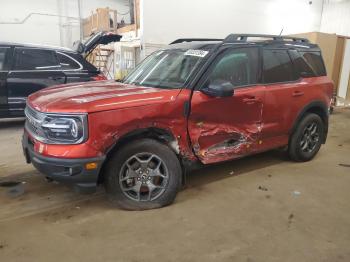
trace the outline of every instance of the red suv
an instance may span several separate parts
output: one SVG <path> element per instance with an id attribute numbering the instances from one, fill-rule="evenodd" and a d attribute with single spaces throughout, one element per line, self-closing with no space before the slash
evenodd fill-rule
<path id="1" fill-rule="evenodd" d="M 93 191 L 99 183 L 103 183 L 112 202 L 122 208 L 135 210 L 156 208 L 172 203 L 184 180 L 185 170 L 196 163 L 209 164 L 230 160 L 272 149 L 288 146 L 289 156 L 296 161 L 307 161 L 312 159 L 326 140 L 333 85 L 326 74 L 320 50 L 317 45 L 309 43 L 306 39 L 263 35 L 233 35 L 223 40 L 213 39 L 180 39 L 173 42 L 168 48 L 155 52 L 147 58 L 121 82 L 108 81 L 71 84 L 48 88 L 31 95 L 27 101 L 25 130 L 23 140 L 23 147 L 27 161 L 51 179 L 72 184 L 80 191 Z"/>

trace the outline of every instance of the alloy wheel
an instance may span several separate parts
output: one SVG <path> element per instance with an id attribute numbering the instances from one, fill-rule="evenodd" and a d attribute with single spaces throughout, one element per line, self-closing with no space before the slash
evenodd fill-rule
<path id="1" fill-rule="evenodd" d="M 139 153 L 132 156 L 124 163 L 119 173 L 119 183 L 123 193 L 126 196 L 130 199 L 136 201 L 152 201 L 160 197 L 164 192 L 168 183 L 169 175 L 167 167 L 160 157 L 154 154 L 145 152 L 146 153 Z"/>
<path id="2" fill-rule="evenodd" d="M 320 137 L 319 132 L 319 128 L 317 123 L 315 122 L 310 122 L 305 128 L 303 132 L 302 137 L 300 143 L 300 147 L 303 152 L 311 153 L 316 147 L 319 142 Z"/>

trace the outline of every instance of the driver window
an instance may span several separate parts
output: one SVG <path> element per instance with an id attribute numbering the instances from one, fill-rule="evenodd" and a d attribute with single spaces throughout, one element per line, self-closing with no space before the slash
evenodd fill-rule
<path id="1" fill-rule="evenodd" d="M 254 47 L 255 48 L 240 48 L 230 49 L 221 54 L 217 60 L 209 76 L 207 83 L 221 82 L 226 81 L 230 82 L 235 88 L 238 87 L 257 84 L 257 80 L 259 61 L 258 48 Z"/>
<path id="2" fill-rule="evenodd" d="M 6 69 L 5 67 L 6 55 L 8 48 L 0 48 L 0 71 L 2 71 Z"/>

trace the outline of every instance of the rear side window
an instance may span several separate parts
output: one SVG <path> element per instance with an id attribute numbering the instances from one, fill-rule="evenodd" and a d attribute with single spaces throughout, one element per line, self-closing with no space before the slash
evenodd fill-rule
<path id="1" fill-rule="evenodd" d="M 54 51 L 47 50 L 18 48 L 15 51 L 15 67 L 14 65 L 15 70 L 54 70 L 61 69 L 57 59 L 56 54 Z"/>
<path id="2" fill-rule="evenodd" d="M 256 48 L 238 48 L 236 49 L 231 49 L 226 51 L 220 56 L 212 70 L 208 78 L 209 82 L 223 81 L 227 81 L 231 83 L 234 87 L 244 86 L 256 84 L 257 80 L 259 62 L 258 49 Z"/>
<path id="3" fill-rule="evenodd" d="M 300 78 L 296 74 L 294 70 L 293 65 L 289 56 L 287 50 L 276 50 L 265 49 L 263 52 L 263 79 L 264 83 L 274 83 L 294 81 Z"/>
<path id="4" fill-rule="evenodd" d="M 300 53 L 305 60 L 313 70 L 316 74 L 318 76 L 326 76 L 326 71 L 321 54 L 320 52 L 300 52 Z"/>
<path id="5" fill-rule="evenodd" d="M 8 49 L 9 48 L 1 48 L 0 46 L 0 71 L 8 69 L 6 67 L 6 56 Z"/>
<path id="6" fill-rule="evenodd" d="M 301 76 L 304 74 L 311 76 L 316 76 L 317 74 L 305 59 L 304 57 L 300 55 L 300 53 L 296 50 L 290 50 L 289 53 L 292 59 L 295 69 L 300 77 Z"/>
<path id="7" fill-rule="evenodd" d="M 57 56 L 60 64 L 61 69 L 66 70 L 73 70 L 80 69 L 81 67 L 81 65 L 76 62 L 73 58 L 66 54 L 57 52 Z"/>

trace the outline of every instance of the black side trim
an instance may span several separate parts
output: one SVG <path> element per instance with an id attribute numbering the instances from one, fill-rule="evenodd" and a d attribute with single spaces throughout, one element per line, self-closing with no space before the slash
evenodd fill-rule
<path id="1" fill-rule="evenodd" d="M 186 116 L 186 119 L 189 115 L 190 109 L 190 101 L 185 101 L 183 105 L 183 112 L 185 118 Z"/>

